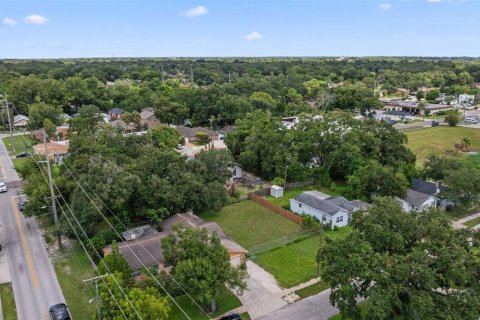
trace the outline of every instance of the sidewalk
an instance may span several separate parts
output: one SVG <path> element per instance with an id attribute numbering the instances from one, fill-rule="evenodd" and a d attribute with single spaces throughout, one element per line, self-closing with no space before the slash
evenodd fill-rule
<path id="1" fill-rule="evenodd" d="M 463 224 L 469 221 L 480 217 L 480 213 L 477 213 L 463 218 L 456 221 L 452 221 L 452 224 L 453 228 L 458 229 L 466 228 L 467 227 Z M 480 224 L 473 227 L 475 230 L 479 230 L 480 228 Z"/>

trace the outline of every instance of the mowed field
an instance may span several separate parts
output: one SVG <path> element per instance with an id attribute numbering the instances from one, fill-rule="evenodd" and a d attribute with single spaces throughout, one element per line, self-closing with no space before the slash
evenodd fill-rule
<path id="1" fill-rule="evenodd" d="M 421 167 L 429 155 L 433 154 L 451 158 L 462 159 L 466 157 L 466 154 L 460 151 L 455 156 L 455 143 L 461 139 L 466 137 L 470 139 L 471 142 L 470 151 L 475 151 L 480 152 L 480 129 L 461 127 L 456 127 L 438 126 L 440 127 L 435 127 L 408 131 L 404 132 L 408 138 L 408 142 L 407 146 L 417 155 L 417 166 Z"/>

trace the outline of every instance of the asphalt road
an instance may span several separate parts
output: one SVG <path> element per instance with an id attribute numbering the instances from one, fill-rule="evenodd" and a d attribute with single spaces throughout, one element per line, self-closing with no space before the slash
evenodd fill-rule
<path id="1" fill-rule="evenodd" d="M 290 304 L 280 309 L 257 319 L 258 320 L 292 320 L 296 319 L 307 320 L 324 320 L 340 312 L 339 310 L 331 305 L 329 300 L 330 290 L 328 289 L 318 294 L 299 301 L 293 304 Z"/>
<path id="2" fill-rule="evenodd" d="M 8 193 L 0 193 L 0 223 L 3 227 L 9 267 L 19 320 L 41 320 L 48 319 L 48 311 L 51 305 L 65 301 L 51 262 L 43 243 L 42 238 L 33 218 L 25 218 L 18 209 L 17 204 L 18 200 L 17 196 L 22 193 L 20 179 L 14 169 L 2 140 L 0 138 L 0 170 L 3 181 L 7 184 Z"/>

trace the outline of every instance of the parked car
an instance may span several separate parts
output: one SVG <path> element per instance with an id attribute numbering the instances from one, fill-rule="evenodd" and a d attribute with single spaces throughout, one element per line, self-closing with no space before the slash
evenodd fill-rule
<path id="1" fill-rule="evenodd" d="M 49 312 L 50 320 L 70 320 L 72 319 L 69 311 L 67 305 L 63 303 L 60 303 L 55 305 L 51 306 Z"/>
<path id="2" fill-rule="evenodd" d="M 23 211 L 27 203 L 27 201 L 23 201 L 23 200 L 19 202 L 18 203 L 18 207 L 19 211 Z"/>
<path id="3" fill-rule="evenodd" d="M 176 147 L 177 150 L 183 150 L 184 148 L 185 147 L 181 144 L 178 144 Z"/>
<path id="4" fill-rule="evenodd" d="M 478 122 L 478 120 L 474 117 L 466 117 L 464 120 L 464 122 L 468 123 L 477 124 Z"/>
<path id="5" fill-rule="evenodd" d="M 22 153 L 21 153 L 17 155 L 16 154 L 16 158 L 23 158 L 27 157 L 31 155 L 29 152 L 24 152 Z"/>
<path id="6" fill-rule="evenodd" d="M 441 124 L 439 122 L 434 120 L 433 122 L 432 120 L 431 126 L 433 127 L 438 126 Z"/>
<path id="7" fill-rule="evenodd" d="M 0 182 L 0 192 L 7 192 L 7 187 L 5 183 L 4 182 Z"/>
<path id="8" fill-rule="evenodd" d="M 235 313 L 228 315 L 220 318 L 219 320 L 241 320 L 241 316 L 239 314 Z"/>

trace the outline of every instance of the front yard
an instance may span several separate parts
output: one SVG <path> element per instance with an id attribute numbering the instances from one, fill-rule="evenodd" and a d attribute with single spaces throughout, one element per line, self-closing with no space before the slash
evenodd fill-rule
<path id="1" fill-rule="evenodd" d="M 60 286 L 73 317 L 81 319 L 92 318 L 96 315 L 96 303 L 89 303 L 90 300 L 95 298 L 95 292 L 92 282 L 88 286 L 83 283 L 83 279 L 91 278 L 94 274 L 93 269 L 87 257 L 81 248 L 77 244 L 70 250 L 65 249 L 61 258 L 56 258 L 54 261 L 54 267 Z"/>
<path id="2" fill-rule="evenodd" d="M 228 236 L 248 250 L 250 248 L 256 245 L 275 240 L 288 235 L 294 234 L 299 232 L 300 226 L 291 221 L 252 201 L 248 200 L 224 207 L 219 211 L 208 211 L 198 214 L 201 218 L 207 221 L 213 221 L 218 223 L 223 229 Z"/>
<path id="3" fill-rule="evenodd" d="M 21 135 L 19 136 L 13 136 L 13 140 L 9 136 L 2 139 L 5 145 L 5 146 L 10 155 L 14 155 L 27 151 L 31 153 L 33 149 L 31 147 L 33 142 L 31 138 L 28 136 Z M 13 152 L 13 147 L 15 148 L 15 152 Z"/>
<path id="4" fill-rule="evenodd" d="M 271 273 L 282 287 L 289 288 L 309 280 L 317 276 L 316 271 L 317 265 L 315 259 L 320 240 L 319 236 L 313 236 L 308 238 L 268 252 L 262 253 L 256 256 L 255 262 L 267 271 Z M 325 232 L 325 237 L 334 240 L 344 238 L 351 232 L 351 228 L 347 226 L 336 231 L 329 231 Z"/>
<path id="5" fill-rule="evenodd" d="M 198 306 L 193 303 L 188 296 L 184 295 L 179 297 L 176 297 L 175 300 L 185 312 L 192 320 L 203 320 L 207 319 L 214 318 L 236 308 L 242 306 L 242 304 L 238 298 L 229 290 L 226 288 L 221 291 L 217 300 L 217 312 L 210 314 L 208 318 L 203 312 L 199 310 Z M 172 309 L 168 320 L 186 320 L 188 319 L 176 305 L 170 301 Z"/>
<path id="6" fill-rule="evenodd" d="M 4 320 L 17 320 L 16 306 L 12 287 L 11 283 L 5 283 L 0 285 L 0 296 L 2 309 L 3 317 Z"/>

